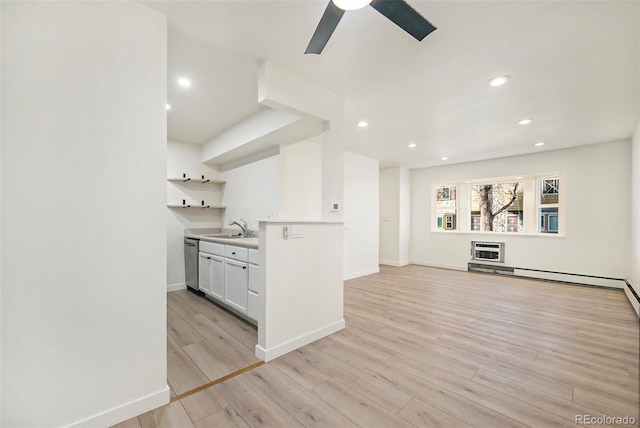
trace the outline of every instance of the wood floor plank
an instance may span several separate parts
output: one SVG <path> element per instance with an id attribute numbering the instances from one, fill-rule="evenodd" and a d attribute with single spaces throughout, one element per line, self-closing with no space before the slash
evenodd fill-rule
<path id="1" fill-rule="evenodd" d="M 282 372 L 270 365 L 264 365 L 251 371 L 248 376 L 254 383 L 288 412 L 296 418 L 303 426 L 320 428 L 329 427 L 358 427 L 355 423 L 337 410 L 324 402 L 316 399 L 318 397 L 287 376 L 282 376 Z"/>
<path id="2" fill-rule="evenodd" d="M 255 326 L 247 324 L 246 322 L 236 319 L 229 319 L 217 323 L 218 326 L 225 330 L 248 348 L 253 349 L 257 343 L 257 330 Z"/>
<path id="3" fill-rule="evenodd" d="M 230 404 L 242 417 L 249 427 L 270 427 L 274 428 L 291 427 L 298 427 L 302 426 L 294 417 L 285 410 L 273 399 L 254 384 L 246 373 L 215 386 Z"/>
<path id="4" fill-rule="evenodd" d="M 375 426 L 386 427 L 412 427 L 414 426 L 396 415 L 359 394 L 354 390 L 339 382 L 332 379 L 329 379 L 313 389 L 314 394 L 362 427 L 371 427 Z"/>
<path id="5" fill-rule="evenodd" d="M 199 334 L 213 346 L 222 352 L 231 361 L 240 366 L 246 367 L 259 361 L 255 354 L 254 350 L 247 347 L 240 341 L 230 334 L 225 330 L 221 328 L 207 317 L 201 314 L 191 316 L 190 321 Z"/>
<path id="6" fill-rule="evenodd" d="M 388 409 L 395 413 L 401 410 L 411 400 L 411 395 L 395 386 L 382 377 L 367 373 L 345 362 L 331 356 L 327 354 L 322 350 L 315 349 L 311 347 L 305 347 L 305 348 L 294 351 L 296 355 L 332 378 L 352 387 L 354 389 L 358 390 L 361 395 L 383 407 Z M 358 356 L 356 360 L 361 359 Z"/>
<path id="7" fill-rule="evenodd" d="M 167 311 L 167 330 L 169 335 L 170 333 L 180 346 L 183 346 L 199 342 L 203 340 L 202 336 L 179 314 L 175 310 L 168 306 Z"/>
<path id="8" fill-rule="evenodd" d="M 282 372 L 290 377 L 306 389 L 310 390 L 321 383 L 325 381 L 329 378 L 329 374 L 324 373 L 292 352 L 278 358 L 270 362 L 270 364 L 277 368 Z"/>
<path id="9" fill-rule="evenodd" d="M 180 402 L 174 402 L 139 416 L 140 424 L 142 428 L 173 428 L 177 427 L 184 428 L 194 428 L 193 424 Z"/>
<path id="10" fill-rule="evenodd" d="M 585 406 L 598 410 L 608 415 L 615 416 L 633 416 L 637 421 L 639 415 L 638 410 L 640 407 L 640 401 L 637 395 L 633 402 L 624 402 L 580 388 L 574 388 L 574 401 Z"/>
<path id="11" fill-rule="evenodd" d="M 195 423 L 196 428 L 249 428 L 249 427 L 237 411 L 232 406 L 228 406 Z"/>
<path id="12" fill-rule="evenodd" d="M 528 403 L 540 409 L 566 419 L 568 424 L 575 423 L 575 415 L 592 415 L 597 414 L 596 409 L 589 408 L 567 399 L 562 399 L 547 393 L 543 390 L 526 387 L 514 380 L 504 376 L 481 369 L 474 377 L 473 381 Z"/>
<path id="13" fill-rule="evenodd" d="M 178 394 L 181 394 L 192 389 L 209 382 L 207 377 L 198 367 L 170 335 L 168 335 L 167 356 L 167 374 L 168 382 L 173 390 Z"/>
<path id="14" fill-rule="evenodd" d="M 191 420 L 197 423 L 199 421 L 225 408 L 230 405 L 217 388 L 208 388 L 204 390 L 184 398 L 180 401 Z"/>
<path id="15" fill-rule="evenodd" d="M 336 341 L 358 349 L 358 352 L 362 353 L 370 357 L 382 361 L 386 361 L 397 353 L 391 348 L 386 347 L 378 338 L 369 336 L 367 333 L 355 327 L 343 330 L 331 336 Z"/>
<path id="16" fill-rule="evenodd" d="M 491 389 L 467 379 L 459 377 L 424 371 L 422 362 L 407 357 L 397 356 L 387 362 L 400 370 L 405 371 L 411 375 L 420 377 L 458 395 L 495 411 L 507 417 L 524 423 L 529 426 L 562 427 L 566 425 L 566 421 L 554 414 L 550 413 L 496 390 Z"/>
<path id="17" fill-rule="evenodd" d="M 141 428 L 140 422 L 138 417 L 135 417 L 130 419 L 113 426 L 113 428 Z"/>
<path id="18" fill-rule="evenodd" d="M 414 398 L 398 415 L 407 421 L 418 427 L 447 428 L 467 428 L 472 426 L 416 398 Z"/>
<path id="19" fill-rule="evenodd" d="M 218 379 L 228 375 L 242 368 L 230 361 L 223 353 L 219 351 L 208 342 L 204 340 L 182 347 L 185 352 L 194 362 L 198 367 L 207 377 L 210 381 Z"/>

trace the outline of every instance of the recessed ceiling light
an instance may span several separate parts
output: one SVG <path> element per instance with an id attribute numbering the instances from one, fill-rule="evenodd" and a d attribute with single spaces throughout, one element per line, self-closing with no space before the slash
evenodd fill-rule
<path id="1" fill-rule="evenodd" d="M 499 76 L 489 80 L 488 84 L 493 87 L 495 87 L 503 85 L 508 81 L 510 77 L 508 76 Z"/>
<path id="2" fill-rule="evenodd" d="M 171 105 L 167 103 L 168 104 L 165 104 L 166 111 L 167 110 L 171 110 Z"/>
<path id="3" fill-rule="evenodd" d="M 526 125 L 531 123 L 532 121 L 532 119 L 528 118 L 526 118 L 516 122 L 521 125 Z"/>
<path id="4" fill-rule="evenodd" d="M 448 160 L 448 157 L 441 157 L 440 160 L 444 161 Z"/>
<path id="5" fill-rule="evenodd" d="M 408 147 L 410 148 L 414 148 L 418 145 L 414 143 L 410 143 L 409 145 L 408 143 Z"/>
<path id="6" fill-rule="evenodd" d="M 539 147 L 543 146 L 547 143 L 540 141 L 542 142 L 538 142 L 534 143 L 534 146 Z"/>
<path id="7" fill-rule="evenodd" d="M 358 127 L 362 127 L 363 128 L 368 126 L 368 122 L 366 121 L 359 121 L 357 124 Z"/>
<path id="8" fill-rule="evenodd" d="M 192 84 L 190 80 L 186 78 L 182 77 L 177 79 L 177 81 L 180 86 L 185 87 L 191 87 Z"/>

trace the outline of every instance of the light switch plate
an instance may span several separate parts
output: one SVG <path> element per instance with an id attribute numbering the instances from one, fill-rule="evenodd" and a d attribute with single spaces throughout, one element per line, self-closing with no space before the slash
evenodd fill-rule
<path id="1" fill-rule="evenodd" d="M 305 236 L 305 226 L 303 225 L 294 225 L 290 227 L 290 238 L 293 239 L 300 238 L 304 238 Z"/>

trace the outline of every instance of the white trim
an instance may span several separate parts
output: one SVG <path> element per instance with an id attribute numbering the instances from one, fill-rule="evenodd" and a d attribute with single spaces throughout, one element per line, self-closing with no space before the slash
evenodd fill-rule
<path id="1" fill-rule="evenodd" d="M 466 264 L 463 266 L 445 264 L 433 262 L 425 261 L 427 262 L 421 261 L 412 260 L 411 259 L 410 264 L 432 267 L 446 269 L 462 271 L 466 271 L 468 270 L 468 266 Z"/>
<path id="2" fill-rule="evenodd" d="M 160 390 L 124 404 L 118 407 L 113 408 L 68 425 L 68 427 L 78 428 L 102 426 L 112 426 L 162 406 L 168 404 L 170 400 L 170 390 L 168 385 L 164 385 L 166 386 Z"/>
<path id="3" fill-rule="evenodd" d="M 186 283 L 178 283 L 176 284 L 168 284 L 167 287 L 167 292 L 170 292 L 179 290 L 183 290 L 187 288 Z"/>
<path id="4" fill-rule="evenodd" d="M 629 289 L 629 287 L 625 285 L 624 290 L 626 295 L 634 309 L 640 318 L 640 304 L 636 298 Z M 640 287 L 634 285 L 631 279 L 627 279 L 627 281 L 630 287 L 634 289 L 634 291 L 638 294 L 640 294 Z"/>
<path id="5" fill-rule="evenodd" d="M 391 266 L 400 267 L 405 266 L 409 264 L 409 261 L 404 261 L 400 262 L 387 260 L 379 260 L 379 264 L 383 265 L 387 265 Z"/>
<path id="6" fill-rule="evenodd" d="M 557 272 L 547 272 L 524 269 L 514 268 L 514 276 L 521 277 L 558 281 L 581 284 L 621 289 L 626 288 L 626 284 L 624 280 L 620 279 L 612 279 L 576 274 L 569 274 Z"/>
<path id="7" fill-rule="evenodd" d="M 267 362 L 285 354 L 336 332 L 345 328 L 345 320 L 341 318 L 341 320 L 283 343 L 273 347 L 266 349 L 258 345 L 255 346 L 255 355 L 260 359 Z"/>
<path id="8" fill-rule="evenodd" d="M 377 273 L 379 273 L 379 267 L 375 267 L 377 268 L 373 268 L 358 272 L 346 274 L 344 275 L 343 280 L 347 280 L 354 279 L 359 277 Z"/>

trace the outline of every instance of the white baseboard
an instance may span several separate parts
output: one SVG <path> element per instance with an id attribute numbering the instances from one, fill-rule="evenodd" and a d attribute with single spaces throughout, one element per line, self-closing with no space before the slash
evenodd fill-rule
<path id="1" fill-rule="evenodd" d="M 345 274 L 343 278 L 343 280 L 347 280 L 354 279 L 359 277 L 377 273 L 379 273 L 379 267 L 378 267 L 370 269 L 354 273 Z"/>
<path id="2" fill-rule="evenodd" d="M 628 286 L 625 286 L 624 290 L 626 295 L 634 309 L 640 318 L 640 303 L 636 297 L 631 291 Z M 637 290 L 640 290 L 640 287 L 635 287 L 631 280 L 628 280 L 628 282 L 629 286 L 633 287 L 636 294 L 640 295 L 640 292 Z"/>
<path id="3" fill-rule="evenodd" d="M 105 411 L 68 425 L 68 427 L 79 428 L 99 427 L 100 426 L 105 427 L 112 426 L 162 406 L 169 403 L 170 399 L 170 390 L 167 384 L 161 390 L 114 408 Z"/>
<path id="4" fill-rule="evenodd" d="M 596 286 L 622 289 L 627 287 L 624 280 L 618 279 L 575 274 L 569 274 L 557 272 L 551 272 L 514 268 L 513 272 L 514 276 L 548 280 L 590 285 Z"/>
<path id="5" fill-rule="evenodd" d="M 412 260 L 411 259 L 410 264 L 439 268 L 453 270 L 466 271 L 467 269 L 467 265 L 462 266 L 445 264 L 440 263 L 428 262 Z"/>
<path id="6" fill-rule="evenodd" d="M 341 320 L 288 341 L 270 348 L 266 349 L 257 344 L 255 348 L 255 355 L 262 360 L 266 362 L 288 353 L 294 350 L 334 333 L 341 330 L 345 327 L 345 320 L 341 318 Z"/>
<path id="7" fill-rule="evenodd" d="M 167 292 L 175 291 L 180 290 L 186 289 L 186 283 L 180 283 L 176 284 L 173 284 L 167 285 Z"/>
<path id="8" fill-rule="evenodd" d="M 400 267 L 405 266 L 409 264 L 409 261 L 399 261 L 401 262 L 396 261 L 384 260 L 379 260 L 379 264 L 392 266 L 396 267 Z"/>

